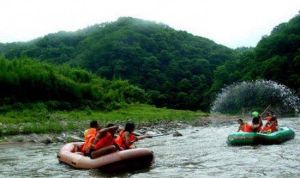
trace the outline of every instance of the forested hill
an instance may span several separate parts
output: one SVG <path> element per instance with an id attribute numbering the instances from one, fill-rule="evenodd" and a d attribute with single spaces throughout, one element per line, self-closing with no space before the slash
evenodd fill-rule
<path id="1" fill-rule="evenodd" d="M 300 61 L 300 15 L 298 14 L 287 23 L 283 23 L 274 28 L 271 34 L 263 37 L 255 48 L 240 48 L 233 50 L 224 46 L 219 45 L 208 39 L 196 36 L 183 31 L 176 31 L 166 25 L 127 17 L 121 18 L 114 22 L 96 25 L 74 32 L 61 32 L 52 34 L 24 43 L 18 43 L 0 44 L 0 52 L 8 59 L 26 56 L 55 64 L 66 64 L 85 68 L 100 76 L 110 79 L 126 79 L 131 83 L 145 90 L 150 99 L 151 103 L 161 106 L 184 109 L 208 109 L 211 102 L 215 95 L 224 86 L 238 81 L 260 79 L 270 79 L 284 84 L 300 93 L 300 79 L 299 75 Z"/>
<path id="2" fill-rule="evenodd" d="M 213 71 L 220 65 L 226 61 L 234 58 L 233 50 L 221 45 L 219 45 L 208 39 L 196 36 L 183 31 L 177 31 L 165 25 L 128 17 L 120 18 L 115 22 L 96 25 L 74 32 L 61 32 L 48 35 L 44 37 L 36 39 L 27 43 L 14 43 L 3 45 L 0 49 L 6 58 L 14 58 L 22 56 L 26 56 L 56 64 L 60 64 L 64 63 L 85 68 L 95 73 L 108 79 L 118 78 L 128 80 L 132 83 L 146 90 L 150 96 L 152 103 L 161 106 L 167 106 L 175 108 L 188 109 L 208 108 L 210 102 L 207 96 L 212 82 Z"/>
<path id="3" fill-rule="evenodd" d="M 230 84 L 237 81 L 259 79 L 264 79 L 273 80 L 284 84 L 293 89 L 300 95 L 300 71 L 299 73 L 300 65 L 300 14 L 298 14 L 288 22 L 279 25 L 274 28 L 269 36 L 264 36 L 255 48 L 247 49 L 238 49 L 236 50 L 238 57 L 234 60 L 228 61 L 223 65 L 218 67 L 215 72 L 213 88 L 211 89 L 217 91 L 226 84 Z"/>

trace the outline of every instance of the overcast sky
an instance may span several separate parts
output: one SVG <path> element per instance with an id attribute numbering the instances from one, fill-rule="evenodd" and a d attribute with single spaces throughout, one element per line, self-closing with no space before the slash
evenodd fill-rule
<path id="1" fill-rule="evenodd" d="M 177 30 L 184 30 L 195 35 L 208 38 L 218 43 L 233 48 L 244 46 L 255 46 L 263 35 L 268 35 L 273 28 L 281 23 L 286 22 L 296 15 L 300 9 L 300 0 L 0 0 L 0 42 L 27 41 L 51 33 L 63 30 L 66 31 L 74 31 L 98 23 L 114 21 L 119 17 L 127 16 L 164 23 Z"/>

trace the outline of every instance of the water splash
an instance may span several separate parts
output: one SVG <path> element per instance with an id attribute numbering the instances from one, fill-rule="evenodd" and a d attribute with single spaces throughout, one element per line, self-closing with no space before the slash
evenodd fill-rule
<path id="1" fill-rule="evenodd" d="M 277 83 L 273 81 L 258 80 L 256 81 L 251 81 L 245 82 L 235 83 L 224 88 L 221 91 L 217 96 L 214 102 L 212 107 L 211 112 L 228 113 L 232 114 L 241 112 L 242 110 L 249 111 L 253 110 L 257 110 L 261 111 L 269 105 L 271 105 L 273 111 L 276 110 L 276 112 L 284 114 L 289 113 L 298 113 L 300 104 L 300 99 L 295 94 L 295 92 L 290 89 L 286 86 L 282 84 Z"/>

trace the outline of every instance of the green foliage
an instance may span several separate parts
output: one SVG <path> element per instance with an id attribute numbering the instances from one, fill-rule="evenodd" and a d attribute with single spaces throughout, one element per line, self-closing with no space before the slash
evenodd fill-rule
<path id="1" fill-rule="evenodd" d="M 183 31 L 176 31 L 166 25 L 127 17 L 120 18 L 115 22 L 91 26 L 85 29 L 70 33 L 62 32 L 46 35 L 46 36 L 21 45 L 15 44 L 9 44 L 1 48 L 4 55 L 10 59 L 16 57 L 25 56 L 57 64 L 66 64 L 83 67 L 107 79 L 125 79 L 145 90 L 149 95 L 151 103 L 160 106 L 166 106 L 175 108 L 190 109 L 208 108 L 210 102 L 202 95 L 208 91 L 212 82 L 213 72 L 217 66 L 233 58 L 233 50 L 215 43 L 205 38 L 198 37 Z M 84 74 L 75 72 L 72 74 L 67 74 L 74 80 L 79 82 L 90 81 Z M 118 95 L 109 93 L 112 97 Z M 75 90 L 74 95 L 79 94 Z"/>
<path id="2" fill-rule="evenodd" d="M 214 73 L 214 81 L 211 88 L 210 93 L 211 96 L 215 95 L 222 88 L 227 85 L 245 80 L 267 79 L 279 82 L 295 90 L 298 95 L 300 94 L 299 64 L 300 48 L 300 15 L 298 14 L 288 22 L 281 24 L 274 28 L 272 32 L 269 36 L 265 36 L 261 39 L 256 47 L 248 49 L 246 48 L 240 48 L 235 50 L 237 55 L 235 59 L 227 61 L 216 69 Z"/>
<path id="3" fill-rule="evenodd" d="M 120 82 L 130 88 L 119 89 L 121 93 L 114 90 L 105 89 L 105 85 L 97 85 L 94 78 L 89 72 L 79 69 L 65 70 L 66 66 L 60 67 L 59 71 L 61 75 L 59 76 L 38 69 L 39 76 L 29 71 L 28 79 L 21 77 L 21 81 L 18 73 L 1 72 L 6 79 L 6 85 L 14 87 L 22 81 L 22 86 L 35 87 L 39 87 L 38 83 L 48 84 L 44 79 L 50 76 L 58 79 L 49 84 L 61 88 L 60 95 L 56 92 L 47 98 L 63 98 L 63 100 L 76 99 L 98 100 L 97 103 L 101 106 L 107 103 L 108 108 L 120 107 L 123 102 L 130 102 L 139 97 L 144 101 L 149 99 L 150 103 L 160 107 L 166 107 L 185 109 L 208 109 L 220 89 L 235 82 L 260 79 L 272 80 L 286 85 L 300 94 L 300 81 L 299 77 L 300 57 L 300 15 L 297 15 L 288 22 L 281 24 L 274 28 L 271 34 L 263 37 L 255 48 L 240 48 L 233 50 L 215 43 L 208 39 L 195 36 L 184 31 L 176 31 L 166 25 L 127 17 L 120 18 L 115 22 L 96 25 L 74 32 L 62 32 L 51 34 L 26 43 L 18 43 L 0 44 L 0 53 L 9 59 L 18 58 L 24 56 L 56 64 L 63 64 L 82 67 L 104 78 L 118 82 L 123 79 L 129 82 Z M 20 94 L 13 97 L 3 98 L 2 101 L 20 99 Z M 48 95 L 47 86 L 40 89 Z M 142 98 L 137 96 L 140 92 L 144 93 Z M 33 100 L 25 97 L 21 100 Z M 35 77 L 34 81 L 28 80 Z M 102 78 L 100 83 L 105 82 Z M 78 85 L 82 87 L 74 87 Z M 15 92 L 11 90 L 7 92 Z M 106 92 L 98 92 L 104 90 Z"/>
<path id="4" fill-rule="evenodd" d="M 20 103 L 32 103 L 41 102 L 47 105 L 51 109 L 71 109 L 75 107 L 83 107 L 88 106 L 95 108 L 109 109 L 109 110 L 117 108 L 121 103 L 147 102 L 147 97 L 144 90 L 129 84 L 129 82 L 119 80 L 109 81 L 98 77 L 84 70 L 71 68 L 66 66 L 56 67 L 52 65 L 24 58 L 12 60 L 8 60 L 2 57 L 0 60 L 0 102 L 2 110 L 8 107 L 6 105 L 14 105 L 15 107 L 19 107 Z"/>

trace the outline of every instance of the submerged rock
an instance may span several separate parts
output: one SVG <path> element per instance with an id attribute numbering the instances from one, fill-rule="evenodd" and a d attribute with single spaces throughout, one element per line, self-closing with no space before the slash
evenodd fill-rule
<path id="1" fill-rule="evenodd" d="M 49 136 L 44 136 L 46 137 L 42 138 L 43 139 L 39 142 L 46 144 L 48 144 L 53 143 L 53 139 Z"/>
<path id="2" fill-rule="evenodd" d="M 176 131 L 173 133 L 173 137 L 178 137 L 183 136 L 180 132 Z"/>

